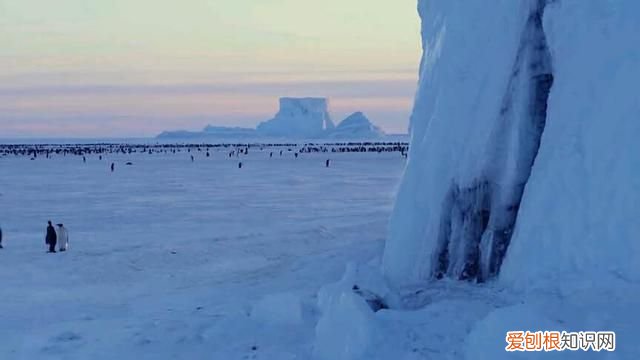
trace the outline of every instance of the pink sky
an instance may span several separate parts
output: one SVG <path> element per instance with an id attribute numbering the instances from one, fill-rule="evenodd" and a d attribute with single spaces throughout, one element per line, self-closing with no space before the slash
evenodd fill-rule
<path id="1" fill-rule="evenodd" d="M 198 130 L 209 124 L 252 127 L 276 114 L 279 97 L 329 97 L 334 121 L 338 122 L 352 112 L 363 111 L 372 121 L 391 133 L 406 132 L 417 79 L 417 70 L 420 53 L 419 24 L 414 5 L 376 4 L 366 0 L 326 0 L 323 4 L 293 0 L 193 0 L 185 4 L 144 0 L 116 0 L 89 4 L 80 0 L 63 0 L 49 4 L 34 0 L 0 0 L 0 43 L 4 44 L 0 61 L 0 137 L 130 137 L 153 136 L 165 130 Z"/>
<path id="2" fill-rule="evenodd" d="M 0 113 L 3 137 L 20 136 L 71 136 L 75 137 L 92 136 L 104 137 L 139 136 L 152 136 L 164 130 L 178 129 L 199 130 L 208 124 L 253 127 L 260 121 L 269 119 L 277 110 L 279 96 L 326 96 L 330 98 L 332 116 L 338 121 L 355 111 L 363 111 L 376 123 L 392 133 L 405 132 L 412 101 L 415 81 L 404 73 L 390 74 L 388 79 L 374 78 L 349 81 L 341 80 L 267 81 L 228 83 L 208 83 L 137 85 L 97 85 L 65 84 L 13 87 L 0 86 Z"/>

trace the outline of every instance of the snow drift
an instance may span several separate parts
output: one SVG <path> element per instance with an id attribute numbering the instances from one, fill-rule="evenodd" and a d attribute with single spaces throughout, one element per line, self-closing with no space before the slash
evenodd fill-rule
<path id="1" fill-rule="evenodd" d="M 631 255 L 640 253 L 640 244 L 633 241 L 640 228 L 634 214 L 640 213 L 639 191 L 640 147 L 634 139 L 640 132 L 640 104 L 634 85 L 640 82 L 639 51 L 632 43 L 640 34 L 638 20 L 640 5 L 632 0 L 613 2 L 556 1 L 534 0 L 524 1 L 496 0 L 489 6 L 482 2 L 454 2 L 443 0 L 419 1 L 419 11 L 423 21 L 422 29 L 424 54 L 420 71 L 420 83 L 411 120 L 412 145 L 406 172 L 400 188 L 383 259 L 384 272 L 395 284 L 409 284 L 432 278 L 447 277 L 483 281 L 501 274 L 506 282 L 531 284 L 576 274 L 602 274 L 640 281 L 640 263 Z"/>

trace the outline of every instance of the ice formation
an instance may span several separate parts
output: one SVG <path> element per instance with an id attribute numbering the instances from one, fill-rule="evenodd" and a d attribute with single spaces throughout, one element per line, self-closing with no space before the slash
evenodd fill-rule
<path id="1" fill-rule="evenodd" d="M 250 128 L 214 126 L 209 125 L 199 132 L 191 131 L 166 131 L 157 136 L 158 139 L 170 139 L 229 138 L 245 138 L 250 137 L 257 138 L 268 137 L 298 139 L 314 139 L 318 138 L 341 139 L 373 139 L 384 137 L 385 133 L 378 127 L 371 123 L 369 119 L 361 112 L 355 112 L 343 120 L 337 127 L 333 124 L 329 111 L 329 101 L 325 98 L 280 98 L 280 110 L 273 119 L 260 123 L 256 129 Z"/>
<path id="2" fill-rule="evenodd" d="M 640 51 L 631 44 L 640 34 L 637 18 L 640 5 L 632 0 L 613 2 L 556 1 L 536 0 L 521 1 L 497 0 L 489 6 L 482 2 L 455 2 L 444 0 L 420 0 L 419 7 L 422 23 L 424 56 L 421 65 L 419 87 L 411 120 L 412 144 L 407 168 L 399 193 L 382 262 L 385 275 L 396 284 L 409 284 L 432 278 L 446 277 L 482 281 L 501 275 L 507 282 L 544 282 L 550 275 L 563 276 L 578 273 L 606 274 L 633 280 L 640 279 L 640 263 L 631 255 L 640 253 L 640 245 L 632 240 L 640 231 L 640 223 L 633 217 L 640 213 L 639 146 L 634 139 L 640 132 L 640 103 L 633 85 L 640 82 L 637 68 Z"/>
<path id="3" fill-rule="evenodd" d="M 325 98 L 280 98 L 280 107 L 278 112 L 273 119 L 260 123 L 257 127 L 257 131 L 263 135 L 277 137 L 302 138 L 311 138 L 324 136 L 325 132 L 334 128 L 329 112 L 329 101 Z"/>
<path id="4" fill-rule="evenodd" d="M 182 130 L 174 131 L 167 131 L 163 132 L 156 137 L 159 139 L 183 139 L 206 138 L 236 138 L 253 137 L 257 136 L 255 129 L 238 127 L 230 127 L 214 126 L 208 125 L 201 132 L 191 131 L 186 131 Z"/>
<path id="5" fill-rule="evenodd" d="M 336 126 L 336 128 L 327 135 L 331 138 L 356 139 L 373 139 L 383 137 L 385 134 L 380 128 L 376 126 L 361 112 L 355 112 L 346 118 Z"/>
<path id="6" fill-rule="evenodd" d="M 548 104 L 547 120 L 539 152 L 524 194 L 516 229 L 501 274 L 501 280 L 517 286 L 547 286 L 553 283 L 566 288 L 577 281 L 553 281 L 557 279 L 581 279 L 587 287 L 613 285 L 613 280 L 636 283 L 640 281 L 640 244 L 637 240 L 640 229 L 640 142 L 640 98 L 636 89 L 640 81 L 640 48 L 635 44 L 640 35 L 640 3 L 634 0 L 600 1 L 563 0 L 550 3 L 545 10 L 544 27 L 552 56 L 554 81 Z"/>

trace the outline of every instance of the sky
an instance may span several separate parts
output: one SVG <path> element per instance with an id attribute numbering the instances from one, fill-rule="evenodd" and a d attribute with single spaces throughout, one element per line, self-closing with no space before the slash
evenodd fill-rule
<path id="1" fill-rule="evenodd" d="M 420 55 L 419 22 L 415 1 L 361 0 L 82 0 L 0 0 L 0 137 L 131 137 L 152 136 L 164 130 L 199 130 L 208 124 L 251 127 L 275 115 L 280 96 L 322 96 L 329 97 L 334 120 L 338 121 L 355 111 L 363 111 L 374 122 L 390 133 L 406 132 L 415 90 Z"/>

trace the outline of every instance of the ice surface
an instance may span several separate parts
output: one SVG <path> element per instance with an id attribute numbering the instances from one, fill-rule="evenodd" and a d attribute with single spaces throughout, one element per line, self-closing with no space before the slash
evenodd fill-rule
<path id="1" fill-rule="evenodd" d="M 335 128 L 329 113 L 329 101 L 325 98 L 281 98 L 279 111 L 273 119 L 260 123 L 257 127 L 258 132 L 267 136 L 297 138 L 311 138 L 320 137 L 324 135 L 326 131 Z"/>
<path id="2" fill-rule="evenodd" d="M 530 305 L 512 305 L 493 311 L 484 318 L 476 323 L 465 341 L 465 347 L 464 351 L 465 359 L 471 360 L 481 357 L 485 359 L 493 359 L 497 360 L 504 359 L 580 359 L 585 357 L 584 353 L 557 352 L 521 353 L 505 352 L 506 343 L 505 334 L 510 331 L 529 331 L 533 332 L 540 331 L 570 331 L 561 324 L 546 317 L 545 311 L 541 311 Z"/>
<path id="3" fill-rule="evenodd" d="M 384 326 L 377 318 L 377 313 L 386 311 L 376 306 L 372 306 L 371 300 L 375 297 L 376 303 L 397 306 L 399 301 L 395 293 L 387 284 L 381 274 L 370 267 L 351 263 L 348 266 L 342 279 L 338 282 L 324 286 L 318 293 L 318 306 L 321 316 L 316 327 L 316 340 L 314 348 L 314 359 L 333 359 L 337 360 L 381 358 L 389 358 L 394 356 L 396 350 L 391 345 L 392 341 Z"/>
<path id="4" fill-rule="evenodd" d="M 340 291 L 336 291 L 329 294 L 323 294 L 326 305 L 322 310 L 324 312 L 316 328 L 316 341 L 314 349 L 314 358 L 323 359 L 333 359 L 340 360 L 365 358 L 367 350 L 374 346 L 375 342 L 381 342 L 385 340 L 380 337 L 376 339 L 376 326 L 373 312 L 363 299 L 348 289 Z"/>
<path id="5" fill-rule="evenodd" d="M 447 284 L 444 280 L 428 291 L 420 292 L 428 302 L 428 306 L 412 311 L 407 308 L 400 310 L 398 304 L 394 304 L 395 309 L 384 309 L 374 313 L 364 300 L 348 288 L 352 278 L 348 271 L 342 281 L 323 288 L 319 296 L 321 315 L 316 328 L 316 341 L 314 347 L 314 358 L 325 360 L 339 359 L 366 360 L 411 359 L 462 359 L 464 354 L 464 341 L 474 323 L 481 320 L 495 309 L 495 300 L 490 290 L 480 294 L 466 284 Z M 372 277 L 361 271 L 359 277 Z"/>
<path id="6" fill-rule="evenodd" d="M 101 161 L 89 155 L 85 165 L 80 157 L 27 158 L 0 157 L 0 220 L 5 248 L 0 251 L 0 359 L 248 359 L 310 359 L 315 324 L 315 294 L 322 285 L 339 280 L 348 261 L 367 261 L 381 252 L 386 224 L 404 160 L 397 154 L 331 154 L 331 168 L 325 168 L 326 154 L 301 154 L 296 160 L 293 151 L 269 158 L 269 149 L 252 148 L 248 155 L 242 155 L 243 169 L 237 169 L 237 158 L 228 158 L 227 151 L 213 152 L 210 158 L 196 151 L 193 164 L 186 150 L 175 154 L 108 155 Z M 44 229 L 48 219 L 66 224 L 70 231 L 71 251 L 61 254 L 45 254 Z M 116 162 L 116 172 L 110 173 L 109 162 Z M 129 160 L 134 166 L 121 166 Z"/>
<path id="7" fill-rule="evenodd" d="M 299 296 L 291 293 L 277 293 L 275 294 L 269 294 L 265 296 L 258 302 L 254 305 L 251 314 L 252 318 L 268 322 L 283 324 L 290 324 L 294 325 L 303 323 L 304 319 L 304 310 L 302 302 Z"/>

